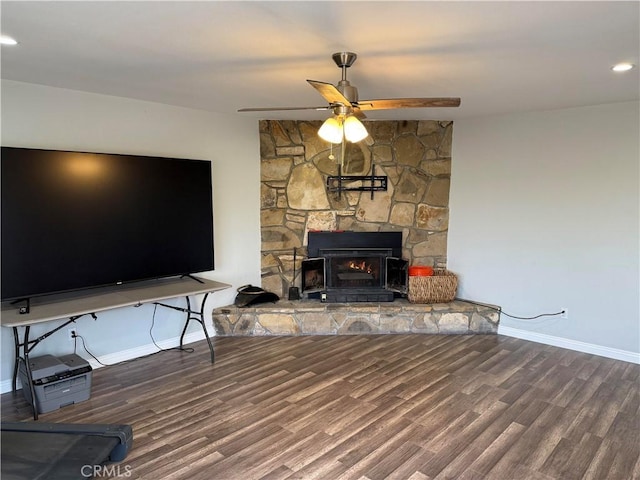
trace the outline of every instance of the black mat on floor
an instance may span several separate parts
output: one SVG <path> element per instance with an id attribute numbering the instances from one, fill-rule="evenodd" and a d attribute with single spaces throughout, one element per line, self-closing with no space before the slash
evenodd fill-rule
<path id="1" fill-rule="evenodd" d="M 126 456 L 132 445 L 133 433 L 130 425 L 107 425 L 61 424 L 27 422 L 23 423 L 2 423 L 1 428 L 1 476 L 3 480 L 67 480 L 92 478 L 95 472 L 101 473 L 101 466 L 115 462 L 121 462 Z"/>

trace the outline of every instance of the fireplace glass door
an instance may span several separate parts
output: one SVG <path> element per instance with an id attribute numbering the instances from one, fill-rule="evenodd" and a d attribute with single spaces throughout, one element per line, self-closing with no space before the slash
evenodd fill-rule
<path id="1" fill-rule="evenodd" d="M 386 275 L 385 288 L 391 291 L 399 293 L 406 294 L 408 290 L 408 261 L 400 258 L 388 257 L 386 259 Z"/>
<path id="2" fill-rule="evenodd" d="M 312 293 L 322 291 L 326 289 L 326 267 L 324 258 L 312 258 L 303 261 L 301 273 L 302 275 L 302 292 Z"/>

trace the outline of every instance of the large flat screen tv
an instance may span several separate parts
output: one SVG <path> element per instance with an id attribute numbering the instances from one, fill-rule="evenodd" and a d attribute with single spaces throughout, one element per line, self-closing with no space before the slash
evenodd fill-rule
<path id="1" fill-rule="evenodd" d="M 171 158 L 2 147 L 0 156 L 1 206 L 1 301 L 29 298 L 49 294 L 165 277 L 184 275 L 213 270 L 214 260 L 211 162 L 207 161 Z"/>

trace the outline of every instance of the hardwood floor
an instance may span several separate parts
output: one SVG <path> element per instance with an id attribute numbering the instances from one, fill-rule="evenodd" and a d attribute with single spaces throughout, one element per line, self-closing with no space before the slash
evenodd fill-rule
<path id="1" fill-rule="evenodd" d="M 94 370 L 91 399 L 40 416 L 40 422 L 93 423 L 129 423 L 134 429 L 134 446 L 125 461 L 129 478 L 146 479 L 266 480 L 287 479 L 358 479 L 362 480 L 493 479 L 572 479 L 623 480 L 640 478 L 640 366 L 497 335 L 411 335 L 272 337 L 216 337 L 216 365 L 210 365 L 206 343 L 194 343 L 195 353 L 169 351 L 115 366 Z M 31 420 L 30 410 L 20 393 L 2 395 L 2 421 Z"/>

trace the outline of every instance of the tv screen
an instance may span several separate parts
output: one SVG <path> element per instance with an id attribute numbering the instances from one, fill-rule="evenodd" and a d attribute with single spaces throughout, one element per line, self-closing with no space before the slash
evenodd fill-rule
<path id="1" fill-rule="evenodd" d="M 2 147 L 0 156 L 1 204 L 1 295 L 2 301 L 129 282 L 209 271 L 214 268 L 212 189 L 211 165 L 210 161 L 155 157 Z"/>

